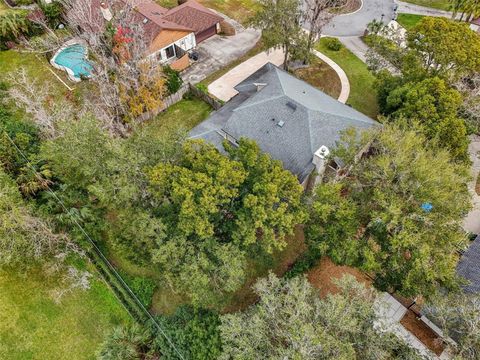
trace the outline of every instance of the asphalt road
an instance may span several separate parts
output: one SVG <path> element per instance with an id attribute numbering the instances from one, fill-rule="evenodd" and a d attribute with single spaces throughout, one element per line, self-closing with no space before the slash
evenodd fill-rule
<path id="1" fill-rule="evenodd" d="M 383 15 L 383 22 L 386 23 L 393 19 L 395 5 L 394 0 L 363 0 L 363 7 L 354 13 L 336 16 L 331 22 L 322 32 L 323 35 L 336 36 L 336 37 L 353 36 L 361 36 L 363 35 L 368 23 L 375 19 L 381 20 Z"/>

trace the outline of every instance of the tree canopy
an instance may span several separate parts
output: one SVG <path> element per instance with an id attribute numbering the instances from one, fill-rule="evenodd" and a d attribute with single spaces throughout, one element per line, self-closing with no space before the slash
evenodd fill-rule
<path id="1" fill-rule="evenodd" d="M 470 29 L 467 24 L 443 18 L 431 17 L 424 17 L 412 30 L 408 32 L 408 47 L 416 52 L 418 58 L 423 60 L 424 67 L 432 76 L 442 76 L 448 78 L 452 77 L 456 78 L 462 75 L 468 74 L 480 68 L 480 58 L 477 56 L 480 51 L 480 39 L 476 33 Z"/>
<path id="2" fill-rule="evenodd" d="M 467 166 L 453 163 L 447 151 L 429 147 L 424 138 L 413 130 L 403 130 L 391 125 L 373 133 L 370 152 L 357 162 L 346 162 L 345 169 L 348 175 L 338 179 L 338 184 L 322 184 L 316 190 L 311 207 L 312 212 L 307 230 L 310 240 L 338 263 L 356 266 L 374 275 L 377 288 L 398 291 L 408 296 L 423 295 L 427 297 L 435 293 L 440 286 L 455 288 L 457 284 L 455 270 L 458 257 L 455 249 L 465 243 L 466 235 L 461 228 L 461 221 L 471 205 L 466 183 L 469 177 Z M 344 135 L 343 144 L 349 144 L 359 150 L 362 146 L 356 134 L 351 132 Z M 339 150 L 334 156 L 342 156 L 344 145 L 339 144 Z"/>
<path id="3" fill-rule="evenodd" d="M 402 344 L 392 335 L 375 330 L 374 324 L 378 318 L 373 308 L 375 292 L 356 282 L 353 277 L 345 277 L 338 282 L 340 292 L 320 299 L 317 292 L 302 275 L 288 280 L 279 279 L 271 273 L 268 278 L 261 279 L 253 286 L 259 298 L 259 302 L 243 312 L 221 316 L 220 330 L 223 343 L 223 352 L 220 359 L 336 359 L 390 359 L 393 355 L 397 359 L 417 359 L 417 355 Z"/>
<path id="4" fill-rule="evenodd" d="M 458 117 L 458 113 L 462 102 L 462 96 L 458 91 L 448 86 L 443 79 L 435 77 L 433 78 L 428 78 L 420 82 L 409 82 L 401 86 L 394 88 L 387 95 L 382 107 L 386 110 L 386 114 L 391 114 L 393 121 L 406 120 L 410 125 L 415 126 L 419 125 L 419 128 L 428 139 L 435 140 L 439 147 L 448 149 L 453 158 L 463 161 L 468 161 L 468 145 L 467 130 L 464 120 Z"/>
<path id="5" fill-rule="evenodd" d="M 164 220 L 167 227 L 167 237 L 152 254 L 153 259 L 168 275 L 168 280 L 191 294 L 194 302 L 207 303 L 213 301 L 212 294 L 235 291 L 243 283 L 246 260 L 246 254 L 254 245 L 267 252 L 284 249 L 285 243 L 284 237 L 292 233 L 294 226 L 302 222 L 305 217 L 301 202 L 302 188 L 295 177 L 267 155 L 262 153 L 254 142 L 242 138 L 237 148 L 226 146 L 228 157 L 220 154 L 214 146 L 201 141 L 186 141 L 183 150 L 183 156 L 177 164 L 163 163 L 156 166 L 149 173 L 150 184 L 149 190 L 157 204 L 156 210 Z"/>

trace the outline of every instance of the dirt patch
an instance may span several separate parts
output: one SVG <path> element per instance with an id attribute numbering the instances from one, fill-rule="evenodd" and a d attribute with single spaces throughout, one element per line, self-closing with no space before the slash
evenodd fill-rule
<path id="1" fill-rule="evenodd" d="M 323 297 L 330 293 L 334 294 L 339 292 L 338 287 L 333 283 L 332 279 L 339 279 L 348 274 L 353 275 L 358 281 L 363 283 L 367 286 L 371 286 L 372 280 L 359 270 L 355 268 L 347 266 L 341 266 L 334 264 L 330 258 L 326 257 L 322 257 L 319 263 L 307 273 L 308 280 L 314 287 L 320 290 L 320 296 Z"/>
<path id="2" fill-rule="evenodd" d="M 438 356 L 444 351 L 445 345 L 440 337 L 426 324 L 422 320 L 418 319 L 416 315 L 411 311 L 407 311 L 403 318 L 402 318 L 400 322 L 402 326 L 412 334 L 428 348 Z"/>
<path id="3" fill-rule="evenodd" d="M 341 91 L 341 83 L 340 79 L 335 71 L 331 67 L 321 60 L 317 58 L 314 58 L 309 66 L 304 68 L 300 68 L 293 71 L 294 75 L 308 83 L 313 86 L 321 90 L 327 94 L 334 98 L 338 98 Z"/>
<path id="4" fill-rule="evenodd" d="M 243 310 L 257 301 L 257 297 L 252 288 L 258 278 L 266 276 L 270 270 L 274 272 L 279 277 L 283 275 L 306 250 L 303 228 L 302 226 L 297 226 L 294 235 L 287 237 L 287 246 L 282 252 L 274 252 L 273 255 L 257 259 L 248 264 L 248 268 L 249 274 L 248 279 L 244 285 L 230 297 L 226 306 L 222 309 L 222 313 L 230 313 Z"/>

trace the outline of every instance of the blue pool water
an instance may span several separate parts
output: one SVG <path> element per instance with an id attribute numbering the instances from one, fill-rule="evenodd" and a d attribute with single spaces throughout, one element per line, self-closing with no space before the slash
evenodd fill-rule
<path id="1" fill-rule="evenodd" d="M 93 66 L 89 63 L 85 57 L 85 47 L 80 44 L 74 44 L 60 51 L 54 61 L 58 65 L 64 66 L 72 70 L 76 78 L 80 78 L 82 76 L 90 76 L 93 70 Z"/>

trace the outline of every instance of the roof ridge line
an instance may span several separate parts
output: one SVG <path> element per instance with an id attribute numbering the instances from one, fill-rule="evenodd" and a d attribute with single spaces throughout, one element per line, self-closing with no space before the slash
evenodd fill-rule
<path id="1" fill-rule="evenodd" d="M 232 110 L 232 112 L 237 112 L 235 111 L 240 110 L 251 107 L 252 106 L 260 104 L 273 100 L 278 99 L 284 97 L 289 97 L 284 94 L 282 95 L 280 95 L 272 97 L 251 103 L 251 104 L 242 105 Z"/>

